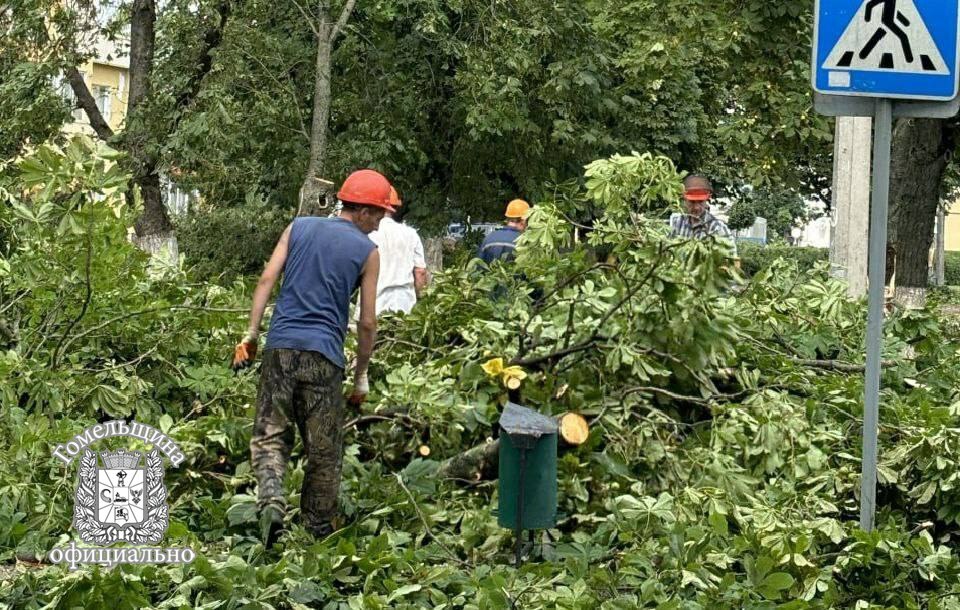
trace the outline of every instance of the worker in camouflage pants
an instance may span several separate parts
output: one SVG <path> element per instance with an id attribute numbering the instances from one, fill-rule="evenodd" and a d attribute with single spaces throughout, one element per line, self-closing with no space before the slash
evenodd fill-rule
<path id="1" fill-rule="evenodd" d="M 301 513 L 305 526 L 313 532 L 323 534 L 336 514 L 342 457 L 342 430 L 344 423 L 345 399 L 339 388 L 343 378 L 343 371 L 317 352 L 282 349 L 270 349 L 264 355 L 251 447 L 252 464 L 259 480 L 259 503 L 262 508 L 269 506 L 279 512 L 284 512 L 283 479 L 294 440 L 294 423 L 299 430 L 303 442 L 306 461 L 301 498 Z"/>
<path id="2" fill-rule="evenodd" d="M 258 504 L 261 530 L 266 546 L 272 545 L 284 527 L 286 506 L 282 482 L 294 440 L 294 425 L 300 432 L 306 456 L 300 502 L 303 525 L 316 536 L 329 535 L 337 508 L 342 454 L 342 430 L 345 410 L 343 388 L 346 370 L 344 344 L 352 295 L 360 289 L 360 317 L 357 325 L 358 343 L 354 376 L 354 389 L 349 401 L 356 406 L 362 403 L 368 391 L 367 371 L 376 338 L 376 297 L 380 254 L 368 235 L 377 228 L 386 211 L 392 211 L 389 180 L 373 170 L 359 170 L 345 180 L 338 194 L 343 209 L 337 218 L 299 217 L 284 231 L 254 292 L 248 335 L 235 347 L 234 368 L 251 365 L 256 354 L 261 320 L 275 283 L 282 273 L 283 282 L 272 317 L 264 355 L 251 446 L 251 460 L 258 479 Z"/>

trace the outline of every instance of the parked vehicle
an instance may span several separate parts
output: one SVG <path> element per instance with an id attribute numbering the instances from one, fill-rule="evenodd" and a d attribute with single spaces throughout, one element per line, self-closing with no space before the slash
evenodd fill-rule
<path id="1" fill-rule="evenodd" d="M 502 226 L 496 223 L 477 223 L 473 224 L 467 223 L 452 223 L 448 225 L 446 237 L 458 241 L 466 237 L 468 233 L 475 232 L 480 232 L 484 237 Z"/>

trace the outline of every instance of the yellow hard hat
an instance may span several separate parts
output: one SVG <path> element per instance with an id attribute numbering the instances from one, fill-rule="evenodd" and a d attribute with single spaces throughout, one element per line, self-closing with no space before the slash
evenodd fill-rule
<path id="1" fill-rule="evenodd" d="M 530 204 L 521 199 L 515 199 L 510 201 L 506 209 L 505 217 L 511 219 L 521 219 L 525 217 L 530 208 Z"/>

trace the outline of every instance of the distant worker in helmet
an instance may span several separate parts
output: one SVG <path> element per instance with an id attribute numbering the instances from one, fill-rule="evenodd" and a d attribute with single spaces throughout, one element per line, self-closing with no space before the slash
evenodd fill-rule
<path id="1" fill-rule="evenodd" d="M 477 256 L 488 264 L 498 260 L 511 260 L 515 257 L 516 241 L 527 228 L 527 216 L 531 206 L 526 201 L 519 199 L 515 199 L 509 202 L 505 212 L 506 226 L 490 233 L 483 242 L 478 251 Z"/>
<path id="2" fill-rule="evenodd" d="M 381 261 L 376 301 L 376 312 L 378 316 L 385 312 L 410 312 L 428 283 L 428 274 L 422 240 L 415 229 L 407 225 L 396 222 L 393 212 L 387 212 L 378 229 L 368 236 L 377 246 Z M 391 189 L 391 207 L 398 210 L 402 205 L 402 201 L 395 189 Z"/>
<path id="3" fill-rule="evenodd" d="M 737 249 L 733 233 L 724 222 L 710 213 L 709 204 L 713 197 L 713 188 L 710 180 L 703 176 L 692 174 L 683 179 L 683 194 L 685 205 L 686 214 L 674 213 L 670 219 L 670 236 L 694 239 L 716 238 L 730 245 L 734 259 L 737 255 Z"/>
<path id="4" fill-rule="evenodd" d="M 285 510 L 283 479 L 294 441 L 294 430 L 299 428 L 306 458 L 300 504 L 302 520 L 307 530 L 317 536 L 329 535 L 337 509 L 341 469 L 345 399 L 342 386 L 345 375 L 344 338 L 347 331 L 350 300 L 359 287 L 361 312 L 358 327 L 358 347 L 351 404 L 361 404 L 368 390 L 367 369 L 373 352 L 377 327 L 375 309 L 380 260 L 377 247 L 367 236 L 377 228 L 385 214 L 391 211 L 389 180 L 373 170 L 360 170 L 347 177 L 337 195 L 343 206 L 337 218 L 302 217 L 294 220 L 282 234 L 255 290 L 248 333 L 235 350 L 234 369 L 250 365 L 256 354 L 261 321 L 275 282 L 283 276 L 264 351 L 251 445 L 251 461 L 258 479 L 260 523 L 266 544 L 272 544 L 282 527 Z"/>

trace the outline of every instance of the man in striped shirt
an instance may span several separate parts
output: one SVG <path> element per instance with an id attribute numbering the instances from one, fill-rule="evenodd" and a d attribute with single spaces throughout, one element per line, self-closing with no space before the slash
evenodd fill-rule
<path id="1" fill-rule="evenodd" d="M 737 258 L 737 249 L 733 233 L 723 221 L 713 216 L 709 211 L 708 203 L 713 197 L 713 188 L 711 182 L 705 177 L 697 175 L 689 175 L 684 180 L 684 197 L 687 214 L 674 213 L 670 219 L 670 237 L 680 237 L 694 239 L 701 239 L 712 237 L 728 242 L 732 248 L 733 257 Z"/>

